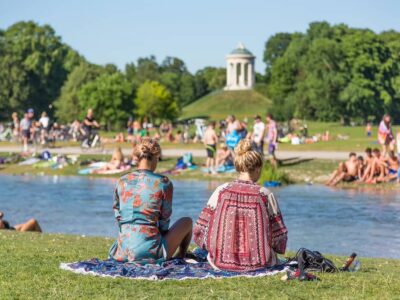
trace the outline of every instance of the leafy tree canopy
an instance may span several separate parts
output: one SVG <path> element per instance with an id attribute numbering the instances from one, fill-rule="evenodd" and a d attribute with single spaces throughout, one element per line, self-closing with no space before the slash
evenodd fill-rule
<path id="1" fill-rule="evenodd" d="M 400 110 L 399 85 L 400 63 L 398 57 L 400 45 L 397 32 L 385 32 L 381 34 L 377 34 L 369 30 L 359 29 L 354 29 L 342 24 L 332 26 L 326 22 L 316 22 L 310 24 L 306 34 L 292 34 L 284 33 L 273 36 L 266 44 L 264 55 L 264 60 L 267 64 L 268 82 L 268 93 L 274 103 L 274 112 L 279 118 L 284 119 L 295 117 L 331 121 L 342 120 L 345 124 L 351 120 L 364 120 L 377 119 L 386 112 L 398 117 Z"/>
<path id="2" fill-rule="evenodd" d="M 139 88 L 137 92 L 137 96 L 135 100 L 136 114 L 141 117 L 149 117 L 152 121 L 161 120 L 173 120 L 177 118 L 179 113 L 179 108 L 177 103 L 173 97 L 166 87 L 158 82 L 154 81 L 145 81 Z"/>
<path id="3" fill-rule="evenodd" d="M 60 37 L 56 35 L 52 27 L 48 25 L 40 26 L 33 22 L 18 22 L 0 33 L 0 117 L 5 118 L 7 113 L 13 111 L 22 112 L 28 108 L 31 107 L 40 112 L 44 110 L 49 111 L 50 106 L 54 100 L 58 97 L 61 88 L 70 71 L 83 60 L 78 53 L 62 42 Z"/>

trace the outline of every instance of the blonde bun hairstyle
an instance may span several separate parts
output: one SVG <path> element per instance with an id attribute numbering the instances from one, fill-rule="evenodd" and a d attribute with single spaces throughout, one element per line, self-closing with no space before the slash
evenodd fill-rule
<path id="1" fill-rule="evenodd" d="M 235 149 L 235 154 L 234 163 L 236 171 L 241 172 L 251 172 L 257 169 L 262 168 L 263 164 L 263 158 L 261 154 L 253 150 L 251 141 L 248 139 L 244 139 L 239 142 Z"/>
<path id="2" fill-rule="evenodd" d="M 134 146 L 133 156 L 136 157 L 137 161 L 139 161 L 143 159 L 150 160 L 151 160 L 155 158 L 159 158 L 161 154 L 161 148 L 158 142 L 154 139 L 152 139 L 148 137 L 144 137 L 139 143 Z"/>

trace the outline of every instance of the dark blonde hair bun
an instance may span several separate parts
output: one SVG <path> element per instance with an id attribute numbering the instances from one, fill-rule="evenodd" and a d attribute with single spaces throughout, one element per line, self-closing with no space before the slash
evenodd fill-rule
<path id="1" fill-rule="evenodd" d="M 244 139 L 239 142 L 235 149 L 235 156 L 234 161 L 235 169 L 239 172 L 250 172 L 260 168 L 263 166 L 263 159 L 262 155 L 258 152 L 253 150 L 252 146 L 252 142 L 248 139 Z"/>
<path id="2" fill-rule="evenodd" d="M 151 160 L 156 157 L 160 157 L 161 153 L 161 149 L 159 143 L 154 139 L 152 139 L 148 137 L 144 137 L 134 148 L 133 154 L 137 159 L 139 161 L 143 159 L 150 160 Z"/>
<path id="3" fill-rule="evenodd" d="M 252 145 L 250 140 L 246 139 L 245 140 L 241 140 L 236 147 L 234 151 L 235 151 L 235 154 L 239 156 L 242 155 L 246 154 L 247 152 L 252 150 Z"/>

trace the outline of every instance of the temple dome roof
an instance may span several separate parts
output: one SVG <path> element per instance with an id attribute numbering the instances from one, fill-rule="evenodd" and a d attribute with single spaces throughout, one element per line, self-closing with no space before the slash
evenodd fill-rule
<path id="1" fill-rule="evenodd" d="M 243 56 L 254 57 L 254 55 L 247 49 L 245 47 L 243 43 L 239 43 L 236 49 L 235 49 L 228 55 L 231 56 Z"/>

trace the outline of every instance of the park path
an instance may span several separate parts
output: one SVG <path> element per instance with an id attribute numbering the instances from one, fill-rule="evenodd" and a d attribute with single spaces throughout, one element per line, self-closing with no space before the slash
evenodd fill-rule
<path id="1" fill-rule="evenodd" d="M 277 151 L 277 158 L 280 159 L 314 159 L 337 160 L 345 160 L 348 156 L 348 152 L 332 151 Z M 102 151 L 96 150 L 87 150 L 83 152 L 80 147 L 63 147 L 61 148 L 54 148 L 47 150 L 53 154 L 111 154 L 113 150 L 111 149 L 107 149 Z M 163 149 L 163 155 L 169 157 L 178 157 L 183 155 L 184 153 L 191 152 L 194 157 L 205 157 L 206 155 L 205 150 L 199 149 L 181 149 L 178 148 L 174 149 Z M 21 147 L 15 146 L 5 146 L 1 145 L 0 148 L 0 152 L 14 152 L 16 153 L 21 152 Z M 131 154 L 131 149 L 123 149 L 124 154 Z"/>

